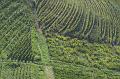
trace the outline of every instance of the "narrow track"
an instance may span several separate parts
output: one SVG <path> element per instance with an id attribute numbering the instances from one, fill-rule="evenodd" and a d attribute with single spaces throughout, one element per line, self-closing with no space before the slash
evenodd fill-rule
<path id="1" fill-rule="evenodd" d="M 46 79 L 55 79 L 53 69 L 51 65 L 50 67 L 50 59 L 48 51 L 48 47 L 46 41 L 46 39 L 42 32 L 42 28 L 41 30 L 42 25 L 40 25 L 40 22 L 38 17 L 36 16 L 38 16 L 36 12 L 33 12 L 33 14 L 35 25 L 34 23 L 35 27 L 33 27 L 37 29 L 36 30 L 34 29 L 36 32 L 36 36 L 38 37 L 37 42 L 37 44 L 36 42 L 40 55 L 41 53 L 41 58 L 42 64 L 44 68 L 44 73 L 46 77 Z M 31 3 L 30 2 L 30 4 L 31 4 Z"/>

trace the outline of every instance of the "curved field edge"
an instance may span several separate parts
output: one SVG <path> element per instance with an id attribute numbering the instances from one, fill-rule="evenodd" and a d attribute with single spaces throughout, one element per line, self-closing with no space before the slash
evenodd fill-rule
<path id="1" fill-rule="evenodd" d="M 100 0 L 102 1 L 94 0 L 89 1 L 87 0 L 50 0 L 42 0 L 37 2 L 37 14 L 40 19 L 41 23 L 43 23 L 44 27 L 41 28 L 46 32 L 51 33 L 51 32 L 60 34 L 68 36 L 75 37 L 82 39 L 89 40 L 89 42 L 90 42 L 109 43 L 115 45 L 119 45 L 119 40 L 120 40 L 119 36 L 120 32 L 119 30 L 120 22 L 120 11 L 119 6 L 115 6 L 118 5 L 112 1 L 106 0 Z"/>
<path id="2" fill-rule="evenodd" d="M 49 44 L 46 45 L 44 38 L 43 36 L 41 40 L 41 34 L 37 34 L 36 32 L 33 33 L 38 35 L 32 37 L 31 31 L 31 27 L 34 26 L 31 14 L 32 13 L 23 3 L 26 1 L 12 0 L 1 0 L 0 9 L 0 16 L 2 16 L 0 25 L 0 39 L 1 37 L 0 44 L 0 70 L 1 70 L 0 74 L 1 78 L 6 79 L 12 78 L 12 79 L 16 78 L 23 79 L 43 79 L 45 78 L 45 74 L 44 65 L 41 69 L 41 64 L 48 65 L 49 67 L 49 60 L 48 53 L 49 51 L 50 57 L 50 63 L 52 63 L 53 69 L 55 73 L 55 78 L 58 79 L 62 79 L 60 78 L 66 79 L 83 78 L 107 78 L 116 79 L 120 77 L 119 72 L 120 66 L 119 62 L 120 58 L 119 59 L 120 54 L 119 53 L 120 49 L 119 46 L 112 46 L 108 44 L 104 44 L 92 43 L 86 42 L 85 40 L 71 39 L 73 38 L 68 39 L 66 37 L 62 36 L 56 35 L 51 38 L 51 34 L 49 39 L 48 40 Z M 101 33 L 102 38 L 106 38 L 104 40 L 108 39 L 107 43 L 111 43 L 114 40 L 116 45 L 119 45 L 119 8 L 113 4 L 107 4 L 105 5 L 103 0 L 103 2 L 100 1 L 99 4 L 96 2 L 94 3 L 98 4 L 98 8 L 104 8 L 103 12 L 101 9 L 102 15 L 101 13 L 98 17 L 98 14 L 93 17 L 94 13 L 92 13 L 87 8 L 87 12 L 85 6 L 89 2 L 85 2 L 85 5 L 80 6 L 75 6 L 78 0 L 74 4 L 74 0 L 40 0 L 40 4 L 38 10 L 38 16 L 40 16 L 40 20 L 43 24 L 46 27 L 43 27 L 44 31 L 49 33 L 53 32 L 57 32 L 64 35 L 64 34 L 72 37 L 78 35 L 78 37 L 88 37 L 93 27 L 93 21 L 95 24 L 94 26 L 101 26 Z M 94 30 L 94 31 L 91 37 L 92 37 L 93 41 L 97 42 L 96 38 L 98 38 L 99 34 L 95 34 L 99 31 L 99 28 L 95 29 Z M 78 27 L 81 22 L 84 23 L 81 25 L 83 30 L 82 31 L 78 30 L 74 35 L 74 30 L 75 30 L 77 26 L 77 29 L 81 29 L 82 28 Z M 114 12 L 115 11 L 114 17 L 112 17 L 111 11 L 108 16 L 105 16 L 110 9 Z M 42 49 L 39 48 L 42 46 L 38 43 L 43 44 Z M 81 65 L 85 67 L 81 67 L 77 68 L 76 66 L 81 66 Z M 112 24 L 111 23 L 113 19 L 115 23 Z M 88 29 L 87 29 L 88 25 L 92 25 Z M 112 29 L 112 25 L 115 25 L 116 26 Z M 111 28 L 107 29 L 109 25 L 111 26 Z M 113 6 L 109 6 L 109 10 L 107 5 L 111 5 Z M 115 18 L 110 20 L 109 22 L 109 18 Z M 89 19 L 92 19 L 92 21 L 89 22 Z M 108 32 L 112 31 L 113 29 L 112 34 Z M 49 45 L 49 50 L 48 50 L 47 45 Z M 25 63 L 24 67 L 21 65 Z M 108 37 L 113 37 L 111 42 L 111 39 L 111 38 Z M 91 5 L 92 8 L 95 5 Z M 82 16 L 82 19 L 78 18 Z M 51 65 L 50 67 L 47 69 L 51 69 Z M 103 7 L 99 5 L 104 5 Z M 98 18 L 101 16 L 103 18 Z M 86 30 L 91 30 L 88 32 Z M 94 75 L 95 71 L 97 73 Z M 77 17 L 78 15 L 79 13 L 79 17 Z M 69 33 L 71 34 L 73 35 L 69 35 Z M 81 69 L 85 69 L 85 71 L 83 70 Z M 4 71 L 8 71 L 7 73 Z M 31 65 L 34 64 L 35 66 Z M 92 0 L 95 1 L 97 0 Z M 39 11 L 40 8 L 40 13 Z M 50 10 L 53 9 L 52 11 Z"/>

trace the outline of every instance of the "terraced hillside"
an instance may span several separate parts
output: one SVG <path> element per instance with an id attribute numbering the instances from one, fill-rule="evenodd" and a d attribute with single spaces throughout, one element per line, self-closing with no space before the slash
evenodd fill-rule
<path id="1" fill-rule="evenodd" d="M 32 27 L 32 22 L 29 16 L 30 16 L 29 11 L 26 6 L 21 3 L 23 2 L 19 2 L 15 0 L 10 0 L 8 1 L 4 0 L 0 2 L 0 22 L 1 20 L 0 25 L 0 48 L 1 54 L 3 54 L 4 55 L 2 59 L 4 62 L 4 58 L 5 60 L 7 56 L 7 59 L 22 61 L 33 61 L 34 54 L 30 53 L 32 52 L 31 47 L 32 49 L 31 43 L 31 41 L 30 36 L 31 38 L 30 29 L 31 25 Z"/>
<path id="2" fill-rule="evenodd" d="M 79 37 L 77 38 L 84 39 L 82 38 L 89 40 L 90 42 L 97 41 L 95 42 L 108 43 L 115 43 L 117 46 L 119 43 L 120 39 L 119 35 L 120 37 L 119 31 L 120 31 L 119 27 L 120 25 L 120 11 L 119 6 L 114 4 L 112 1 L 106 0 L 42 0 L 38 0 L 36 3 L 38 17 L 40 17 L 40 20 L 44 25 L 43 29 L 48 32 L 55 32 L 61 34 L 70 36 L 75 37 Z"/>
<path id="3" fill-rule="evenodd" d="M 20 0 L 0 0 L 0 79 L 40 79 L 40 78 L 44 79 L 44 73 L 43 68 L 44 68 L 41 64 L 41 54 L 38 50 L 34 48 L 37 45 L 33 43 L 38 39 L 33 37 L 35 37 L 34 32 L 31 31 L 32 27 L 34 27 L 34 23 L 32 19 L 33 16 L 31 15 L 32 13 L 30 9 L 28 9 L 28 7 L 25 1 L 24 0 L 18 1 Z M 33 42 L 31 38 L 33 38 L 34 41 Z"/>
<path id="4" fill-rule="evenodd" d="M 0 79 L 120 79 L 120 22 L 120 0 L 0 0 Z"/>

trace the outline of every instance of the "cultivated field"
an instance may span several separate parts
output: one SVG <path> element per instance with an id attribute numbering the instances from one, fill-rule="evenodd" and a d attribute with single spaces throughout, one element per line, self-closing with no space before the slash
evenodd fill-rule
<path id="1" fill-rule="evenodd" d="M 0 0 L 0 79 L 120 79 L 120 0 Z"/>

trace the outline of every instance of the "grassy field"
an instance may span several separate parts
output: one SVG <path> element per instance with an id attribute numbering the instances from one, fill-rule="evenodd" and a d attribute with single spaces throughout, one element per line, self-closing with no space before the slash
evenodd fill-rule
<path id="1" fill-rule="evenodd" d="M 0 0 L 0 79 L 120 79 L 120 0 Z"/>

